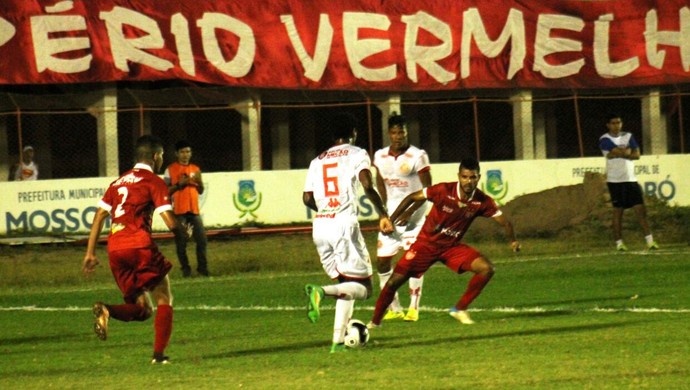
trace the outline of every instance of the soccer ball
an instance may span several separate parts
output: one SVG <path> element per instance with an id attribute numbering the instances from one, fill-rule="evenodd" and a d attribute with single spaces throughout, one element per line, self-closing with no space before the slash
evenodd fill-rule
<path id="1" fill-rule="evenodd" d="M 347 325 L 346 332 L 344 338 L 344 342 L 347 347 L 354 348 L 363 347 L 368 341 L 370 336 L 369 331 L 366 326 L 361 320 L 351 319 Z"/>

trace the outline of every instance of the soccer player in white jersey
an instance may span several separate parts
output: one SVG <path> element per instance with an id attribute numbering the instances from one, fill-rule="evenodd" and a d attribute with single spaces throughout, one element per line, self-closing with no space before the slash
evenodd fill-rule
<path id="1" fill-rule="evenodd" d="M 640 147 L 632 133 L 622 131 L 623 122 L 619 114 L 610 114 L 606 125 L 608 132 L 602 135 L 599 140 L 599 147 L 606 159 L 607 177 L 607 183 L 613 207 L 613 219 L 612 223 L 616 242 L 616 250 L 621 251 L 627 251 L 627 247 L 622 238 L 622 217 L 625 209 L 632 208 L 636 214 L 645 236 L 646 244 L 648 250 L 658 249 L 658 245 L 654 240 L 649 225 L 641 188 L 635 175 L 633 160 L 640 159 Z"/>
<path id="2" fill-rule="evenodd" d="M 386 205 L 388 210 L 395 210 L 403 199 L 409 194 L 430 186 L 432 182 L 428 155 L 424 150 L 409 144 L 405 117 L 394 113 L 388 120 L 388 134 L 390 141 L 390 145 L 378 150 L 374 156 L 374 165 L 377 169 L 376 181 L 378 190 Z M 395 226 L 394 234 L 387 234 L 379 233 L 377 251 L 377 265 L 380 287 L 383 288 L 392 274 L 392 259 L 401 249 L 407 250 L 414 242 L 424 222 L 427 209 L 425 202 L 421 201 L 406 211 L 400 218 L 401 223 Z M 408 311 L 404 313 L 397 292 L 383 320 L 402 319 L 406 321 L 417 321 L 419 317 L 419 303 L 422 291 L 423 278 L 409 278 L 409 287 L 410 301 Z"/>
<path id="3" fill-rule="evenodd" d="M 366 300 L 372 293 L 371 277 L 372 269 L 370 257 L 358 223 L 358 201 L 357 188 L 359 182 L 379 215 L 379 229 L 384 232 L 393 232 L 393 227 L 381 198 L 374 187 L 370 166 L 370 157 L 366 151 L 354 145 L 356 137 L 355 121 L 351 116 L 344 114 L 334 116 L 331 127 L 334 145 L 311 161 L 303 193 L 303 203 L 316 212 L 313 219 L 313 237 L 324 271 L 336 284 L 322 286 L 311 284 L 305 285 L 305 292 L 309 299 L 307 317 L 313 323 L 317 322 L 320 316 L 319 305 L 324 297 L 332 297 L 336 299 L 335 312 L 331 353 L 345 351 L 344 338 L 347 325 L 352 316 L 355 300 Z"/>

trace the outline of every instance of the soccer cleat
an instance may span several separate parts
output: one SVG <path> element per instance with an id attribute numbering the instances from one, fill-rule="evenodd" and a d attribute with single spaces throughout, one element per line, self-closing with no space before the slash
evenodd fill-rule
<path id="1" fill-rule="evenodd" d="M 384 322 L 386 320 L 391 320 L 402 319 L 406 316 L 405 315 L 402 311 L 398 311 L 388 310 L 388 311 L 383 318 Z"/>
<path id="2" fill-rule="evenodd" d="M 411 308 L 410 307 L 407 312 L 403 319 L 404 321 L 409 322 L 414 322 L 418 321 L 419 317 L 419 313 L 417 309 Z"/>
<path id="3" fill-rule="evenodd" d="M 658 250 L 659 248 L 658 244 L 654 241 L 653 241 L 647 245 L 647 249 L 650 250 Z"/>
<path id="4" fill-rule="evenodd" d="M 152 365 L 165 365 L 170 364 L 170 361 L 168 356 L 163 356 L 159 357 L 154 357 L 151 362 Z"/>
<path id="5" fill-rule="evenodd" d="M 317 285 L 311 284 L 306 284 L 305 287 L 305 293 L 308 297 L 309 301 L 307 309 L 307 316 L 311 323 L 316 323 L 320 316 L 319 306 L 324 295 L 323 288 Z"/>
<path id="6" fill-rule="evenodd" d="M 621 252 L 628 251 L 628 250 L 627 246 L 623 243 L 619 243 L 621 244 L 617 244 L 616 250 Z"/>
<path id="7" fill-rule="evenodd" d="M 108 329 L 109 311 L 103 302 L 98 302 L 93 305 L 92 311 L 94 316 L 94 331 L 99 339 L 105 341 L 107 338 Z"/>
<path id="8" fill-rule="evenodd" d="M 369 330 L 378 328 L 382 325 L 374 324 L 373 322 L 369 322 L 366 326 Z"/>
<path id="9" fill-rule="evenodd" d="M 449 311 L 449 315 L 459 321 L 463 324 L 468 325 L 474 324 L 474 322 L 470 317 L 467 311 L 463 310 L 459 310 L 455 308 L 453 308 Z"/>
<path id="10" fill-rule="evenodd" d="M 347 349 L 344 343 L 333 343 L 330 350 L 330 353 L 346 352 L 348 350 Z"/>

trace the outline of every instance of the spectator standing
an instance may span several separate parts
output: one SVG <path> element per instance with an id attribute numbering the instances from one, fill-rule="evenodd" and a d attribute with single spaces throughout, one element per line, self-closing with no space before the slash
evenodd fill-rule
<path id="1" fill-rule="evenodd" d="M 382 201 L 374 186 L 370 166 L 370 157 L 366 151 L 354 145 L 356 137 L 355 122 L 351 116 L 343 114 L 332 118 L 332 133 L 333 145 L 310 162 L 303 194 L 303 204 L 316 212 L 313 221 L 313 238 L 324 272 L 338 284 L 322 286 L 307 283 L 304 290 L 309 300 L 307 318 L 313 323 L 317 322 L 320 316 L 319 305 L 324 297 L 336 298 L 331 354 L 345 350 L 344 339 L 346 327 L 353 313 L 355 300 L 365 300 L 371 295 L 372 289 L 371 279 L 372 269 L 370 258 L 358 221 L 358 201 L 357 188 L 359 182 L 379 215 L 379 229 L 385 232 L 392 232 L 393 228 Z"/>
<path id="2" fill-rule="evenodd" d="M 407 124 L 404 117 L 394 113 L 388 120 L 388 136 L 390 140 L 390 145 L 375 152 L 373 164 L 377 169 L 376 181 L 378 190 L 388 210 L 395 210 L 402 200 L 409 194 L 420 190 L 431 185 L 430 163 L 426 152 L 413 145 L 409 145 Z M 407 250 L 414 242 L 424 222 L 426 212 L 425 201 L 421 200 L 409 208 L 400 218 L 400 223 L 395 226 L 395 231 L 391 234 L 379 233 L 377 249 L 377 266 L 380 286 L 382 289 L 392 274 L 392 259 L 401 250 Z M 423 278 L 411 277 L 409 281 L 410 304 L 406 315 L 399 300 L 397 292 L 383 320 L 402 319 L 406 321 L 417 321 L 419 317 L 419 304 L 422 292 Z"/>
<path id="3" fill-rule="evenodd" d="M 621 116 L 617 114 L 608 115 L 606 126 L 608 131 L 599 138 L 599 147 L 606 159 L 607 185 L 611 198 L 613 209 L 612 224 L 617 251 L 628 251 L 622 237 L 622 221 L 624 210 L 631 208 L 634 210 L 643 231 L 647 249 L 652 250 L 658 249 L 658 245 L 654 240 L 648 221 L 641 187 L 638 182 L 634 170 L 634 161 L 640 158 L 640 147 L 632 133 L 622 131 L 623 123 Z"/>
<path id="4" fill-rule="evenodd" d="M 198 275 L 209 276 L 207 261 L 207 240 L 206 231 L 200 214 L 199 201 L 199 195 L 204 192 L 204 187 L 201 170 L 198 166 L 190 162 L 192 157 L 192 147 L 187 141 L 181 140 L 175 144 L 177 161 L 169 165 L 165 171 L 164 178 L 169 187 L 169 192 L 172 197 L 174 212 L 179 223 L 187 230 L 187 234 L 176 234 L 175 239 L 177 256 L 181 266 L 183 277 L 191 277 L 191 269 L 187 252 L 187 243 L 191 234 L 196 244 L 197 269 Z"/>
<path id="5" fill-rule="evenodd" d="M 171 337 L 173 320 L 172 296 L 168 274 L 173 265 L 163 255 L 152 240 L 151 229 L 152 214 L 160 215 L 169 229 L 173 231 L 179 229 L 169 199 L 168 189 L 165 183 L 155 172 L 159 171 L 163 162 L 163 148 L 160 140 L 151 136 L 143 136 L 137 140 L 136 149 L 137 163 L 133 168 L 111 183 L 99 204 L 93 220 L 82 268 L 85 275 L 91 274 L 99 263 L 95 253 L 96 244 L 107 217 L 112 218 L 108 242 L 108 254 L 110 267 L 126 304 L 106 304 L 98 301 L 92 308 L 95 317 L 94 330 L 99 339 L 106 340 L 108 336 L 108 322 L 111 317 L 121 321 L 144 321 L 152 315 L 153 309 L 151 299 L 157 306 L 154 327 L 155 334 L 152 364 L 166 364 L 170 361 L 164 353 Z"/>
<path id="6" fill-rule="evenodd" d="M 16 169 L 14 173 L 14 180 L 18 181 L 22 181 L 37 180 L 39 172 L 38 169 L 38 165 L 33 161 L 35 153 L 33 146 L 28 145 L 23 148 L 21 161 L 17 165 Z"/>

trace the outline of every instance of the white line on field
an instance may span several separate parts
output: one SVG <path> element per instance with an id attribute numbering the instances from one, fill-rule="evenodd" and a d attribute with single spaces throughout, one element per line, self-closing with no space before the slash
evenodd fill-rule
<path id="1" fill-rule="evenodd" d="M 666 313 L 681 314 L 690 313 L 690 309 L 682 308 L 677 309 L 659 308 L 615 308 L 597 307 L 580 309 L 563 307 L 559 308 L 527 307 L 497 307 L 493 308 L 479 308 L 469 309 L 469 311 L 476 312 L 521 313 L 560 313 L 564 312 L 579 313 L 587 312 L 606 313 L 638 313 L 647 314 Z M 176 306 L 175 311 L 192 311 L 196 310 L 203 311 L 264 311 L 268 312 L 281 311 L 305 311 L 305 306 L 245 306 L 234 307 L 232 306 L 218 306 L 198 305 L 196 306 Z M 30 312 L 34 311 L 39 312 L 61 312 L 90 311 L 92 307 L 75 307 L 77 306 L 59 307 L 16 306 L 14 307 L 0 307 L 0 312 L 15 312 L 19 311 Z M 449 308 L 439 308 L 422 306 L 419 311 L 426 312 L 447 312 Z M 374 311 L 374 306 L 363 306 L 356 309 Z M 334 306 L 322 306 L 322 310 L 334 310 Z"/>

